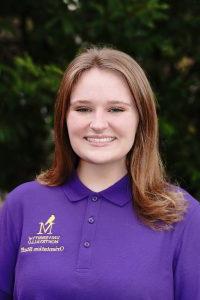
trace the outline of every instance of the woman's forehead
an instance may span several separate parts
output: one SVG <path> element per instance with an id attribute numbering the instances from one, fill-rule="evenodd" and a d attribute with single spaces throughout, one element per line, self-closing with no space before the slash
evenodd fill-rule
<path id="1" fill-rule="evenodd" d="M 132 102 L 132 95 L 127 83 L 123 77 L 114 71 L 97 69 L 98 68 L 93 68 L 83 73 L 73 88 L 71 94 L 71 103 L 78 101 L 83 103 L 83 101 L 93 102 L 97 99 L 103 99 L 107 101 L 120 101 L 129 104 Z"/>

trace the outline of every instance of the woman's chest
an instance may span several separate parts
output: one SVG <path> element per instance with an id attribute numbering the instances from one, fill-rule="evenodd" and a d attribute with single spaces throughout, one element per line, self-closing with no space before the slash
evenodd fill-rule
<path id="1" fill-rule="evenodd" d="M 172 257 L 173 251 L 170 250 L 171 242 L 169 236 L 160 233 L 154 234 L 149 230 L 145 230 L 131 219 L 129 213 L 125 216 L 120 214 L 118 210 L 110 215 L 100 209 L 96 215 L 88 212 L 86 208 L 79 209 L 80 215 L 73 211 L 67 211 L 63 212 L 48 210 L 38 216 L 24 220 L 23 231 L 16 268 L 15 295 L 16 300 L 27 299 L 31 300 L 72 299 L 120 299 L 143 299 L 148 300 L 164 299 L 168 300 L 173 299 L 173 282 Z"/>

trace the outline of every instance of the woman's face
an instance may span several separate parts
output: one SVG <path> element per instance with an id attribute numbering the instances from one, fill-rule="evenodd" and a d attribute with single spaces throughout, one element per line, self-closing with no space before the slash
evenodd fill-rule
<path id="1" fill-rule="evenodd" d="M 120 163 L 125 164 L 126 155 L 133 145 L 138 123 L 138 116 L 137 111 L 134 105 L 133 98 L 126 82 L 121 75 L 113 71 L 107 70 L 102 70 L 97 68 L 93 68 L 84 72 L 72 91 L 70 99 L 70 106 L 66 118 L 69 137 L 71 145 L 75 153 L 80 157 L 81 161 L 94 164 L 102 164 L 106 165 L 112 163 Z"/>

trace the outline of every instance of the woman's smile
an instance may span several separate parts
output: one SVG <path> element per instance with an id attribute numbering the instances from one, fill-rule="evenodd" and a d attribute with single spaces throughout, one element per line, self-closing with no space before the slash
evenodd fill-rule
<path id="1" fill-rule="evenodd" d="M 111 144 L 112 144 L 112 141 L 113 143 L 116 139 L 115 137 L 111 138 L 98 138 L 84 137 L 85 140 L 91 145 L 96 147 L 100 147 L 107 146 Z"/>

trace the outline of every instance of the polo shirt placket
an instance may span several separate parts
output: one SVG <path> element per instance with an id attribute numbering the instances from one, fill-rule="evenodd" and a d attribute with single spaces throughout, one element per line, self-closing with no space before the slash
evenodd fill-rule
<path id="1" fill-rule="evenodd" d="M 131 201 L 132 197 L 130 186 L 131 182 L 129 177 L 127 174 L 117 181 L 116 183 L 100 192 L 95 192 L 91 190 L 82 183 L 78 176 L 76 171 L 73 171 L 67 183 L 62 186 L 63 191 L 70 202 L 87 201 L 84 218 L 81 230 L 81 234 L 75 270 L 80 273 L 87 273 L 92 270 L 92 259 L 94 254 L 95 248 L 95 238 L 99 217 L 104 215 L 104 211 L 101 211 L 101 207 L 102 201 L 109 202 L 113 205 L 117 206 L 122 207 L 126 204 Z M 97 247 L 95 251 L 98 251 Z M 101 237 L 96 237 L 97 239 Z"/>
<path id="2" fill-rule="evenodd" d="M 88 268 L 89 270 L 91 266 L 92 255 L 93 249 L 93 245 L 95 242 L 95 236 L 96 228 L 98 221 L 98 215 L 100 207 L 101 201 L 100 196 L 97 194 L 93 194 L 88 197 L 87 208 L 83 225 L 82 229 L 82 233 L 77 262 L 76 269 L 77 271 L 82 272 L 87 272 Z"/>

